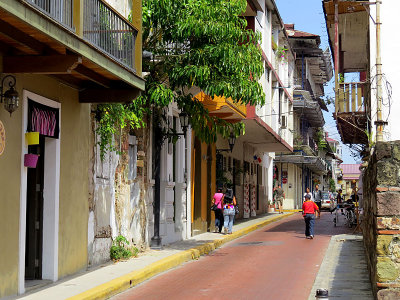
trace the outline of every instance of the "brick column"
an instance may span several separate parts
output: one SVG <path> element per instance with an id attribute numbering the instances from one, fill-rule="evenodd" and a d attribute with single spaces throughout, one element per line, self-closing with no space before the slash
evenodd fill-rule
<path id="1" fill-rule="evenodd" d="M 364 170 L 363 181 L 363 205 L 364 209 L 363 232 L 368 264 L 373 288 L 377 296 L 377 299 L 399 299 L 400 293 L 400 212 L 400 141 L 395 142 L 378 142 L 374 151 L 368 163 L 368 167 Z"/>

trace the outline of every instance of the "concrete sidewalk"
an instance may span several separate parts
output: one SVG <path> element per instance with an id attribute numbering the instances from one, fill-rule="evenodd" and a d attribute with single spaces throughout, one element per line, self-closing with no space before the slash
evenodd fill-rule
<path id="1" fill-rule="evenodd" d="M 224 244 L 230 241 L 240 237 L 261 227 L 294 214 L 292 213 L 285 213 L 281 215 L 274 213 L 266 214 L 250 220 L 240 220 L 233 226 L 233 234 L 229 235 L 223 235 L 216 233 L 206 233 L 198 235 L 188 240 L 178 242 L 165 246 L 163 250 L 150 250 L 139 255 L 139 257 L 116 263 L 108 263 L 94 269 L 89 269 L 84 272 L 22 295 L 19 299 L 41 300 L 46 299 L 58 300 L 59 299 L 105 299 L 130 288 L 156 275 L 180 265 L 191 260 L 197 259 L 202 255 L 209 253 Z"/>
<path id="2" fill-rule="evenodd" d="M 337 235 L 332 237 L 310 294 L 308 300 L 315 300 L 316 289 L 328 289 L 330 299 L 374 300 L 372 289 L 367 268 L 366 257 L 364 248 L 362 235 L 347 234 Z"/>

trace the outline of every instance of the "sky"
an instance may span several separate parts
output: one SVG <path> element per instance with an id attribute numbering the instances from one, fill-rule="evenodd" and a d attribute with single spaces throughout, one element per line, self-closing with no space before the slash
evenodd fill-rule
<path id="1" fill-rule="evenodd" d="M 277 6 L 282 19 L 284 23 L 288 24 L 295 23 L 295 29 L 314 34 L 320 35 L 321 39 L 321 48 L 326 49 L 329 45 L 322 5 L 322 0 L 275 0 Z M 332 104 L 328 106 L 329 112 L 324 112 L 325 124 L 324 129 L 328 132 L 330 137 L 336 140 L 340 141 L 340 136 L 337 130 L 335 121 L 332 116 L 332 112 L 334 111 L 334 105 Z M 354 159 L 347 145 L 342 144 L 342 155 L 343 163 L 348 164 L 353 164 L 360 159 L 358 158 Z M 325 88 L 325 96 L 328 97 L 334 98 L 333 79 Z"/>

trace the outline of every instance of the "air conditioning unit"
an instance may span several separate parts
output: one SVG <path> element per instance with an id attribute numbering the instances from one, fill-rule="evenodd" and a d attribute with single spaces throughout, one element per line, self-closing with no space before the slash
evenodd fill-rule
<path id="1" fill-rule="evenodd" d="M 281 116 L 281 127 L 282 129 L 286 129 L 287 127 L 287 116 Z"/>

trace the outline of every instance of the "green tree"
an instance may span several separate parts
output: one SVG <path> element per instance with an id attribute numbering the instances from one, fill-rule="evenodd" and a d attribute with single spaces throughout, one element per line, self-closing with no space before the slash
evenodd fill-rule
<path id="1" fill-rule="evenodd" d="M 197 136 L 203 141 L 208 143 L 215 142 L 218 133 L 226 138 L 232 129 L 237 136 L 245 130 L 242 123 L 232 124 L 214 116 L 210 116 L 208 110 L 198 101 L 194 97 L 200 90 L 211 97 L 220 96 L 230 97 L 244 104 L 263 105 L 265 97 L 262 88 L 258 81 L 264 70 L 259 35 L 246 29 L 247 23 L 245 19 L 239 16 L 246 10 L 247 0 L 143 0 L 143 48 L 144 52 L 143 69 L 145 73 L 146 90 L 136 101 L 141 105 L 133 105 L 135 116 L 141 115 L 143 110 L 149 113 L 162 115 L 163 108 L 174 102 L 189 114 L 191 125 Z M 160 120 L 160 116 L 154 119 Z"/>

